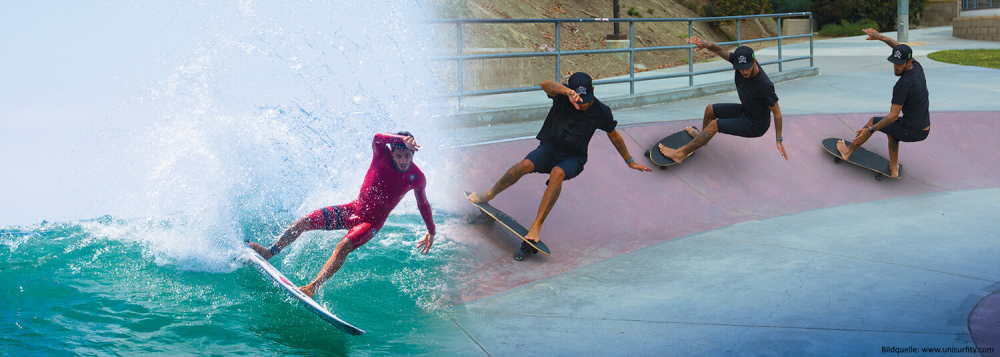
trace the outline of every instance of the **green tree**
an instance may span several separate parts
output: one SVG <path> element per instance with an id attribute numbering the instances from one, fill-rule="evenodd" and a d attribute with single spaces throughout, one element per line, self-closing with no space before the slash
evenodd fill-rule
<path id="1" fill-rule="evenodd" d="M 813 0 L 771 0 L 772 7 L 776 13 L 799 12 L 811 11 Z"/>
<path id="2" fill-rule="evenodd" d="M 844 21 L 853 22 L 863 19 L 872 19 L 885 31 L 892 31 L 896 30 L 897 10 L 897 0 L 874 1 L 866 0 L 813 0 L 812 11 L 817 22 L 820 26 L 828 24 L 837 24 Z M 909 0 L 909 7 L 910 23 L 918 24 L 924 0 Z"/>
<path id="3" fill-rule="evenodd" d="M 712 0 L 705 8 L 706 16 L 733 16 L 771 13 L 772 9 L 770 0 Z"/>

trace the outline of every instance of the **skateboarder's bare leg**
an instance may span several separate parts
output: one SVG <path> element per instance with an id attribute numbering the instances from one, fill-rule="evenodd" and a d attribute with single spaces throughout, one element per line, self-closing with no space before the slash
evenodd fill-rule
<path id="1" fill-rule="evenodd" d="M 707 105 L 704 113 L 703 120 L 702 130 L 703 130 L 708 126 L 710 122 L 716 119 L 713 109 L 713 107 L 710 103 L 709 105 Z"/>
<path id="2" fill-rule="evenodd" d="M 890 177 L 898 177 L 899 173 L 898 156 L 899 144 L 899 140 L 891 136 L 888 136 L 889 161 L 890 173 Z"/>
<path id="3" fill-rule="evenodd" d="M 524 159 L 508 169 L 505 173 L 485 195 L 484 197 L 479 197 L 477 193 L 473 192 L 469 196 L 470 201 L 477 203 L 486 203 L 490 201 L 503 191 L 518 181 L 524 175 L 534 171 L 534 165 L 530 160 Z"/>
<path id="4" fill-rule="evenodd" d="M 842 159 L 846 161 L 855 151 L 869 139 L 872 134 L 868 132 L 867 128 L 874 125 L 874 117 L 869 120 L 865 126 L 857 131 L 855 137 L 852 141 L 852 144 L 848 146 L 843 140 L 839 140 L 836 145 Z"/>
<path id="5" fill-rule="evenodd" d="M 660 152 L 665 156 L 678 163 L 682 163 L 694 151 L 708 143 L 711 139 L 718 131 L 718 120 L 711 120 L 702 131 L 697 134 L 692 141 L 677 149 L 670 148 L 661 144 L 658 145 Z"/>
<path id="6" fill-rule="evenodd" d="M 540 231 L 544 222 L 558 198 L 560 194 L 562 183 L 566 173 L 558 166 L 551 170 L 550 176 L 548 181 L 548 185 L 543 195 L 536 217 L 525 238 L 534 242 L 540 241 Z"/>

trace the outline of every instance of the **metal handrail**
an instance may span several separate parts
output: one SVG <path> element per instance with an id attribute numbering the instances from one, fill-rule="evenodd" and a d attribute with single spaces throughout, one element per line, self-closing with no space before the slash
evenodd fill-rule
<path id="1" fill-rule="evenodd" d="M 732 16 L 679 18 L 581 18 L 559 19 L 441 19 L 429 21 L 433 24 L 452 24 L 456 26 L 456 55 L 431 57 L 435 61 L 457 61 L 457 91 L 444 97 L 457 97 L 459 107 L 463 97 L 509 93 L 525 92 L 539 90 L 537 86 L 468 91 L 464 89 L 464 65 L 466 61 L 489 59 L 556 56 L 553 77 L 556 82 L 561 81 L 561 55 L 629 53 L 628 78 L 594 80 L 595 85 L 603 84 L 630 83 L 629 96 L 635 96 L 635 83 L 650 80 L 689 77 L 688 87 L 694 86 L 694 76 L 721 72 L 731 70 L 727 68 L 698 71 L 694 71 L 694 45 L 689 44 L 669 46 L 633 47 L 635 35 L 635 23 L 654 22 L 688 22 L 688 36 L 693 36 L 693 22 L 742 20 L 760 18 L 777 18 L 777 36 L 746 40 L 742 39 L 741 21 L 736 22 L 736 41 L 718 42 L 719 45 L 739 45 L 758 42 L 778 41 L 778 59 L 759 63 L 763 65 L 777 64 L 779 73 L 783 71 L 783 63 L 808 59 L 810 68 L 814 66 L 813 45 L 814 38 L 813 27 L 813 16 L 811 12 L 795 12 L 790 13 Z M 463 54 L 464 38 L 462 26 L 468 24 L 523 24 L 526 23 L 554 23 L 554 51 L 513 52 L 492 54 Z M 617 23 L 628 22 L 628 47 L 620 49 L 561 50 L 560 28 L 563 23 Z M 636 52 L 688 49 L 688 72 L 682 73 L 636 77 L 635 66 Z M 782 40 L 801 38 L 809 37 L 809 55 L 784 59 L 782 51 Z M 809 17 L 809 33 L 797 35 L 782 35 L 782 17 Z"/>

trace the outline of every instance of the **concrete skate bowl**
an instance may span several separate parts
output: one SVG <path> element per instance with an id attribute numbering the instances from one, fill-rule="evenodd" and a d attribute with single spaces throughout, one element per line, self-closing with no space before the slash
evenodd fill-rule
<path id="1" fill-rule="evenodd" d="M 900 156 L 906 175 L 899 180 L 876 181 L 871 172 L 845 163 L 835 164 L 819 143 L 826 137 L 849 138 L 874 113 L 785 116 L 783 134 L 789 160 L 782 160 L 775 146 L 773 129 L 763 137 L 751 139 L 719 135 L 682 165 L 646 173 L 628 169 L 604 133 L 597 132 L 591 142 L 589 159 L 584 171 L 577 177 L 564 183 L 560 198 L 544 225 L 542 236 L 554 253 L 550 257 L 534 256 L 517 263 L 511 257 L 519 243 L 501 227 L 479 217 L 478 211 L 470 205 L 464 212 L 474 224 L 465 226 L 455 237 L 469 247 L 471 268 L 459 276 L 461 300 L 469 302 L 662 242 L 753 220 L 760 220 L 838 206 L 936 192 L 1000 187 L 1000 161 L 996 160 L 1000 147 L 1000 112 L 938 112 L 932 114 L 932 130 L 927 140 L 917 143 L 901 143 Z M 507 169 L 538 145 L 534 137 L 456 149 L 466 187 L 456 188 L 455 197 L 462 197 L 462 190 L 485 192 Z M 547 175 L 529 174 L 491 202 L 527 226 L 536 214 Z M 637 162 L 653 167 L 642 154 L 659 139 L 687 126 L 701 126 L 700 120 L 682 120 L 618 127 Z M 887 157 L 887 140 L 883 134 L 875 134 L 863 147 Z"/>

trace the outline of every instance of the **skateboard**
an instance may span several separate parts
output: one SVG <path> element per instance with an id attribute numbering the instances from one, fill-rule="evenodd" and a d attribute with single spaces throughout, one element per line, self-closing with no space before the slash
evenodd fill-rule
<path id="1" fill-rule="evenodd" d="M 889 161 L 881 156 L 863 148 L 859 147 L 849 158 L 848 162 L 854 165 L 865 168 L 874 172 L 874 177 L 876 181 L 881 181 L 890 176 Z M 826 151 L 834 157 L 834 162 L 839 163 L 843 161 L 836 146 L 837 141 L 842 140 L 837 138 L 827 138 L 822 141 L 822 145 Z M 896 179 L 903 178 L 903 165 L 899 165 L 899 175 Z M 845 140 L 846 145 L 851 145 L 850 141 Z"/>
<path id="2" fill-rule="evenodd" d="M 514 255 L 514 260 L 521 261 L 527 256 L 533 255 L 540 252 L 544 255 L 551 255 L 549 248 L 542 241 L 534 242 L 527 240 L 524 236 L 529 232 L 524 226 L 502 211 L 487 203 L 478 204 L 468 201 L 482 211 L 482 213 L 492 218 L 521 240 L 521 246 Z M 471 192 L 465 192 L 467 200 Z"/>
<path id="3" fill-rule="evenodd" d="M 662 144 L 665 146 L 676 149 L 681 147 L 694 139 L 684 129 L 661 139 L 658 143 L 653 145 L 646 153 L 647 158 L 655 165 L 661 169 L 665 169 L 669 167 L 677 164 L 678 163 L 662 155 L 658 148 L 658 144 Z"/>

